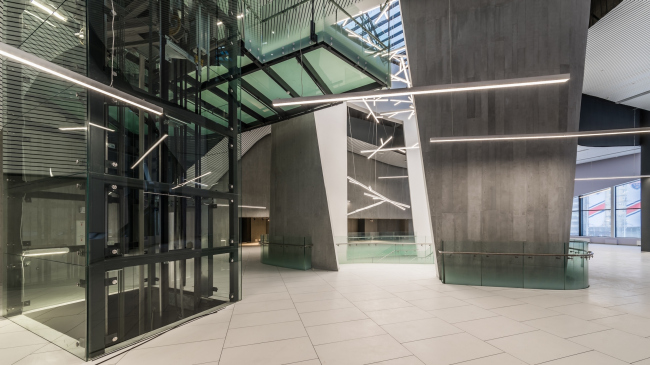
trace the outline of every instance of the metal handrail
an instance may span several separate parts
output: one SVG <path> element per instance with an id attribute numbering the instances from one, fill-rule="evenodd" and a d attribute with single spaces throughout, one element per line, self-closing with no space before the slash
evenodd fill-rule
<path id="1" fill-rule="evenodd" d="M 591 250 L 586 254 L 542 254 L 520 253 L 497 253 L 475 252 L 465 252 L 443 251 L 438 251 L 438 253 L 443 254 L 454 254 L 477 255 L 484 255 L 488 257 L 491 255 L 498 256 L 516 256 L 514 257 L 522 256 L 526 256 L 530 258 L 533 256 L 545 256 L 566 257 L 579 257 L 588 259 L 593 258 L 594 254 Z"/>

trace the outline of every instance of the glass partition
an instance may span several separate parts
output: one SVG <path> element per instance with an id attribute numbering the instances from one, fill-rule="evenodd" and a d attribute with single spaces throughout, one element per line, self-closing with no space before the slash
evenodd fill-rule
<path id="1" fill-rule="evenodd" d="M 603 190 L 581 197 L 582 211 L 582 235 L 587 236 L 611 236 L 611 189 L 608 188 Z"/>
<path id="2" fill-rule="evenodd" d="M 615 213 L 616 237 L 632 237 L 641 238 L 641 185 L 640 180 L 638 180 L 615 187 Z"/>

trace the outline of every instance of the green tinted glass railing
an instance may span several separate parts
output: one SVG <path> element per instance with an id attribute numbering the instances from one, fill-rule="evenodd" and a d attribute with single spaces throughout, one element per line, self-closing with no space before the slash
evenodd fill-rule
<path id="1" fill-rule="evenodd" d="M 279 236 L 269 235 L 262 235 L 260 242 L 262 247 L 261 258 L 261 262 L 264 264 L 301 270 L 309 270 L 312 266 L 311 254 L 313 245 L 310 237 Z"/>
<path id="2" fill-rule="evenodd" d="M 347 236 L 334 237 L 337 253 L 338 261 L 341 264 L 356 263 L 410 263 L 435 264 L 435 251 L 430 237 L 413 235 L 402 232 L 366 232 L 364 233 L 351 233 Z"/>
<path id="3" fill-rule="evenodd" d="M 443 241 L 439 252 L 440 258 L 442 282 L 449 284 L 523 288 L 550 289 L 560 290 L 569 289 L 581 289 L 589 287 L 588 272 L 588 261 L 594 256 L 588 249 L 588 242 L 574 241 L 566 243 L 547 243 L 541 244 L 522 242 L 459 242 Z"/>

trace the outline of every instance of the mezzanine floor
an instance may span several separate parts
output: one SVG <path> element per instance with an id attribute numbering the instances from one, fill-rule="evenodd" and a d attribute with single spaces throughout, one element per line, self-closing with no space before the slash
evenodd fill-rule
<path id="1" fill-rule="evenodd" d="M 91 363 L 106 365 L 175 364 L 247 365 L 252 364 L 294 364 L 298 365 L 345 364 L 413 365 L 418 364 L 513 365 L 518 364 L 583 365 L 650 364 L 650 253 L 641 254 L 638 247 L 591 245 L 596 257 L 590 262 L 591 284 L 590 289 L 575 291 L 551 291 L 443 285 L 434 277 L 433 265 L 399 265 L 365 264 L 343 265 L 339 272 L 311 271 L 304 272 L 267 266 L 259 263 L 259 247 L 245 247 L 243 283 L 245 299 L 229 308 L 189 323 L 122 354 L 104 357 Z M 84 362 L 3 318 L 0 322 L 0 364 L 76 364 Z"/>

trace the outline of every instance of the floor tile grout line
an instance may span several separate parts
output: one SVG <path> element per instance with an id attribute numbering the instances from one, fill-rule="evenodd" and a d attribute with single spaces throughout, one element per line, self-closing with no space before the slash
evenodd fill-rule
<path id="1" fill-rule="evenodd" d="M 295 305 L 296 304 L 293 300 L 293 296 L 291 300 L 294 307 L 294 308 L 298 314 L 299 319 L 300 317 L 300 322 L 302 323 L 303 329 L 312 347 L 312 349 L 318 360 L 322 365 L 320 358 L 312 341 L 302 319 L 302 318 L 298 312 L 298 310 Z M 286 283 L 283 277 L 283 282 L 286 288 Z"/>
<path id="2" fill-rule="evenodd" d="M 11 364 L 15 364 L 21 361 L 27 357 L 32 355 L 35 354 L 35 351 L 39 351 L 38 350 L 43 348 L 49 344 L 50 343 L 45 344 L 34 351 L 30 353 L 16 361 Z M 20 346 L 12 347 L 15 348 L 30 346 L 36 346 L 36 344 L 34 345 L 30 345 Z"/>

